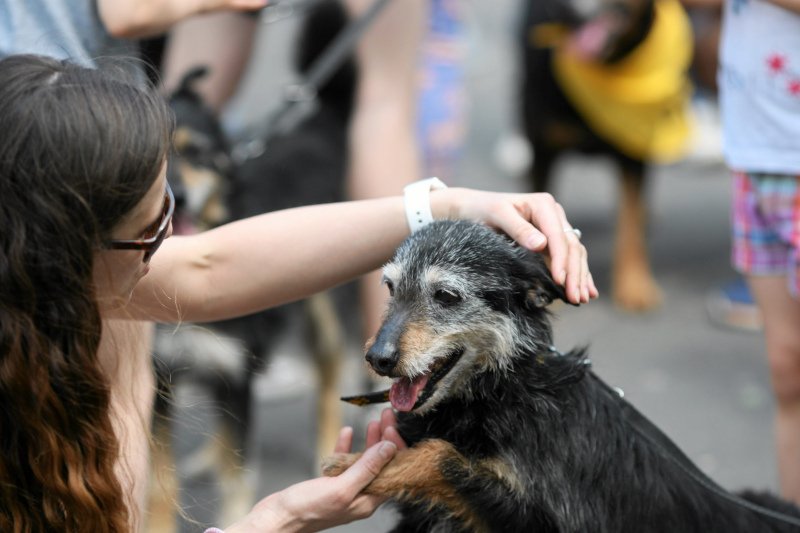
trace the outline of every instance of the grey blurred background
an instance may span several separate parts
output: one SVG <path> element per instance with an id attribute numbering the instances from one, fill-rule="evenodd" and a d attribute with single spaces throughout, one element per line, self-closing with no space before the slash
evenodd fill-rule
<path id="1" fill-rule="evenodd" d="M 597 372 L 611 384 L 623 388 L 628 399 L 657 424 L 710 476 L 727 488 L 751 487 L 778 490 L 771 417 L 773 407 L 761 334 L 720 329 L 712 325 L 705 310 L 708 291 L 735 276 L 729 266 L 729 179 L 715 146 L 714 129 L 703 140 L 703 155 L 653 170 L 649 193 L 651 212 L 649 243 L 654 270 L 666 294 L 662 307 L 654 312 L 638 315 L 617 311 L 609 299 L 610 265 L 616 213 L 616 183 L 610 166 L 595 159 L 575 158 L 560 166 L 554 194 L 563 205 L 573 225 L 581 229 L 590 255 L 590 265 L 601 292 L 599 300 L 577 308 L 556 307 L 555 340 L 561 350 L 586 344 Z M 509 192 L 525 188 L 518 176 L 528 155 L 516 136 L 516 55 L 511 42 L 515 33 L 517 0 L 472 1 L 467 2 L 468 52 L 467 80 L 470 103 L 470 124 L 466 152 L 456 184 Z M 315 384 L 309 358 L 303 355 L 291 336 L 286 337 L 256 385 L 258 428 L 258 470 L 253 472 L 263 495 L 316 475 L 314 402 Z M 292 80 L 286 65 L 296 20 L 290 18 L 261 27 L 257 51 L 245 83 L 225 114 L 226 127 L 234 135 L 267 116 L 278 102 L 281 88 Z M 369 520 L 341 527 L 337 531 L 379 531 L 388 529 L 394 519 L 390 510 L 382 509 Z M 343 393 L 359 393 L 362 359 L 360 349 L 354 342 Z M 345 406 L 346 422 L 362 427 L 367 415 L 356 407 Z"/>

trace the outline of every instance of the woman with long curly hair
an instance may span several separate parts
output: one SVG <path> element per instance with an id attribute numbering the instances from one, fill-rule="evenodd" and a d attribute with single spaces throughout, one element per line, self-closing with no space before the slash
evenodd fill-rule
<path id="1" fill-rule="evenodd" d="M 109 320 L 206 321 L 233 317 L 310 295 L 378 267 L 409 232 L 403 197 L 307 207 L 268 214 L 236 222 L 199 235 L 169 238 L 174 200 L 166 180 L 166 157 L 170 144 L 172 118 L 162 99 L 153 91 L 98 69 L 90 69 L 40 56 L 20 55 L 0 60 L 0 532 L 120 532 L 140 530 L 144 524 L 132 487 L 141 486 L 146 470 L 134 457 L 147 441 L 154 386 L 149 361 L 131 361 L 114 346 L 131 346 L 107 336 Z M 547 195 L 502 194 L 460 189 L 426 190 L 431 218 L 467 218 L 485 221 L 531 249 L 549 249 L 552 271 L 574 302 L 584 302 L 598 295 L 587 268 L 586 251 L 570 228 L 560 205 Z M 314 531 L 368 516 L 382 501 L 359 493 L 403 445 L 388 414 L 368 427 L 368 448 L 359 462 L 338 478 L 320 478 L 300 483 L 265 498 L 227 531 Z M 337 451 L 349 451 L 352 432 L 343 429 Z"/>

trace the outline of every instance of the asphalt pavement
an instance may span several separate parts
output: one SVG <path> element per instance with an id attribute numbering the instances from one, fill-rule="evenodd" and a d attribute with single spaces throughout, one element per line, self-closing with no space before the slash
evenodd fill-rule
<path id="1" fill-rule="evenodd" d="M 651 209 L 648 243 L 655 274 L 664 291 L 664 304 L 652 313 L 632 314 L 618 310 L 611 302 L 609 284 L 616 203 L 616 183 L 611 167 L 600 160 L 576 158 L 560 164 L 555 195 L 564 206 L 573 225 L 581 229 L 590 255 L 590 266 L 602 294 L 598 300 L 578 308 L 563 306 L 555 308 L 555 341 L 560 350 L 587 345 L 596 372 L 611 384 L 623 388 L 628 399 L 661 428 L 708 474 L 724 487 L 778 490 L 772 426 L 773 405 L 761 334 L 721 329 L 712 325 L 705 310 L 708 291 L 735 276 L 730 267 L 729 208 L 730 180 L 718 158 L 710 157 L 652 169 L 648 194 Z M 525 187 L 516 175 L 525 154 L 514 141 L 515 123 L 513 26 L 515 1 L 468 2 L 469 53 L 468 82 L 471 107 L 469 138 L 457 184 L 496 190 L 521 190 Z M 259 481 L 259 490 L 263 495 L 315 475 L 317 460 L 314 456 L 314 380 L 308 357 L 298 354 L 290 339 L 275 356 L 255 395 L 259 403 L 258 470 L 253 473 Z M 248 82 L 229 111 L 227 120 L 234 131 L 266 107 L 264 95 L 287 80 L 274 71 L 287 30 L 278 23 L 269 26 L 259 45 L 263 50 Z M 391 511 L 382 509 L 371 519 L 336 529 L 351 532 L 388 530 L 394 518 Z M 347 380 L 341 385 L 344 393 L 360 392 L 358 379 L 362 358 L 354 342 Z M 347 422 L 362 425 L 365 415 L 355 407 L 345 406 Z"/>

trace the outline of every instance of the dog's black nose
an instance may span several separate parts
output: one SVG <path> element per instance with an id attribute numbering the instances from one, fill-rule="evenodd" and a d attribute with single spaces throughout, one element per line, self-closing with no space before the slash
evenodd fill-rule
<path id="1" fill-rule="evenodd" d="M 378 374 L 386 376 L 390 374 L 397 364 L 398 358 L 397 350 L 387 351 L 383 351 L 370 348 L 366 355 L 366 360 Z"/>

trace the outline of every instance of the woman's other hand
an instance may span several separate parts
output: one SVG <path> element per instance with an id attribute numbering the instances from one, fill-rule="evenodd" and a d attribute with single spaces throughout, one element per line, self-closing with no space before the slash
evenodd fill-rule
<path id="1" fill-rule="evenodd" d="M 382 413 L 380 421 L 373 421 L 367 426 L 366 450 L 356 462 L 341 474 L 335 477 L 322 477 L 298 483 L 265 498 L 255 505 L 252 511 L 237 523 L 225 529 L 225 533 L 308 532 L 318 531 L 371 516 L 385 500 L 377 496 L 362 494 L 362 490 L 375 478 L 394 456 L 397 450 L 406 446 L 396 429 L 396 422 L 392 411 L 388 408 Z M 353 428 L 346 427 L 341 430 L 334 453 L 350 453 L 352 448 Z"/>

